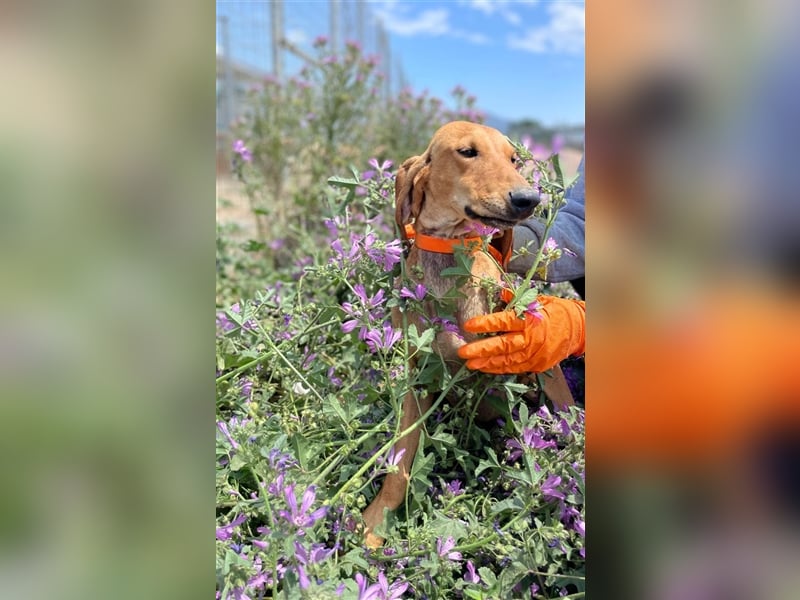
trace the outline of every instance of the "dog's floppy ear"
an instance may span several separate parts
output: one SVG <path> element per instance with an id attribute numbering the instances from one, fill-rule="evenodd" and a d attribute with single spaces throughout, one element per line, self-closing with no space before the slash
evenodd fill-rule
<path id="1" fill-rule="evenodd" d="M 429 152 L 427 151 L 421 156 L 414 156 L 404 161 L 397 173 L 395 184 L 396 221 L 402 236 L 405 237 L 405 225 L 418 216 L 422 207 L 429 170 L 428 161 Z"/>

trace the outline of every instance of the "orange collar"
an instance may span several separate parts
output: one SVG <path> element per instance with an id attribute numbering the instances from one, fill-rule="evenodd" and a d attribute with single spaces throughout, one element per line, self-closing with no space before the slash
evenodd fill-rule
<path id="1" fill-rule="evenodd" d="M 454 247 L 460 246 L 477 251 L 482 249 L 482 238 L 477 236 L 464 238 L 442 238 L 416 232 L 412 224 L 405 224 L 405 231 L 406 237 L 414 242 L 418 249 L 441 254 L 454 254 Z M 508 257 L 503 256 L 498 249 L 488 244 L 488 251 L 504 268 L 507 263 Z"/>

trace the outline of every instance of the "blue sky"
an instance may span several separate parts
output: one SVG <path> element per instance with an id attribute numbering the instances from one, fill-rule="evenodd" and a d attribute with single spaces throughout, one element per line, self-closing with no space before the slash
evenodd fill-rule
<path id="1" fill-rule="evenodd" d="M 372 2 L 372 9 L 390 33 L 393 52 L 399 55 L 412 86 L 417 90 L 428 89 L 435 95 L 443 97 L 458 83 L 477 96 L 481 108 L 506 119 L 535 118 L 545 123 L 584 123 L 584 3 L 565 1 L 504 2 L 497 0 L 474 0 L 442 2 Z"/>
<path id="2" fill-rule="evenodd" d="M 546 124 L 579 124 L 584 122 L 584 2 L 568 0 L 502 0 L 392 1 L 368 1 L 364 8 L 370 18 L 379 19 L 389 36 L 392 62 L 401 62 L 407 80 L 416 92 L 427 91 L 446 100 L 451 89 L 460 84 L 477 97 L 480 108 L 502 119 L 536 118 Z M 233 49 L 233 56 L 269 69 L 271 62 L 268 56 L 269 2 L 237 2 L 218 0 L 218 14 L 231 14 L 231 37 L 250 41 L 242 50 Z M 329 1 L 284 0 L 285 32 L 287 38 L 302 48 L 308 48 L 316 35 L 329 33 Z M 341 0 L 343 40 L 354 30 L 355 3 Z M 375 34 L 368 21 L 366 38 Z M 295 62 L 288 58 L 286 66 L 290 73 Z"/>

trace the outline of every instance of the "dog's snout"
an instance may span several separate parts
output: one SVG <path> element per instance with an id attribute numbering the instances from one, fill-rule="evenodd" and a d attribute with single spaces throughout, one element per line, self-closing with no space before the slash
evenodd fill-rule
<path id="1" fill-rule="evenodd" d="M 515 190 L 509 193 L 509 200 L 513 208 L 519 213 L 531 211 L 539 204 L 540 200 L 539 194 L 533 188 L 525 188 Z"/>

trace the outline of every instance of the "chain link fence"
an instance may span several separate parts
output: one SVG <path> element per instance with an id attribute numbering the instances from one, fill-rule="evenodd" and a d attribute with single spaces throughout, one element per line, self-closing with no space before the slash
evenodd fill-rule
<path id="1" fill-rule="evenodd" d="M 245 94 L 249 87 L 269 76 L 282 79 L 297 72 L 305 58 L 314 54 L 312 44 L 318 36 L 327 36 L 331 48 L 342 49 L 346 40 L 358 41 L 365 54 L 379 55 L 386 77 L 383 92 L 386 96 L 406 85 L 407 81 L 399 60 L 392 56 L 388 33 L 372 12 L 368 3 L 331 0 L 315 2 L 221 0 L 216 3 L 217 11 L 216 49 L 217 71 L 216 91 L 217 97 L 217 117 L 216 121 L 218 170 L 228 162 L 230 125 L 241 113 Z"/>

